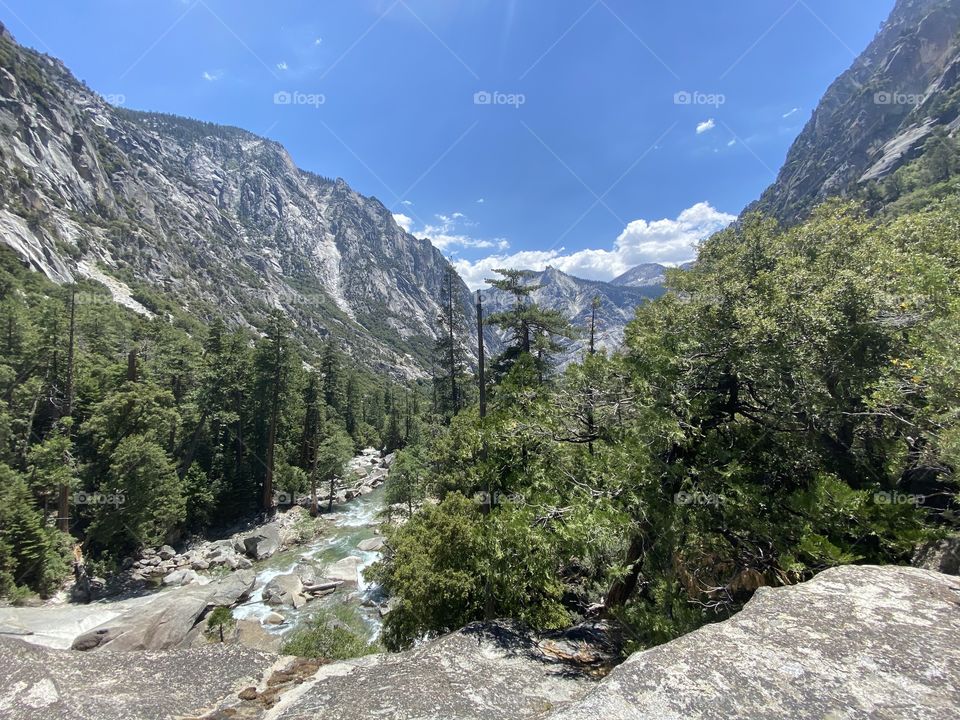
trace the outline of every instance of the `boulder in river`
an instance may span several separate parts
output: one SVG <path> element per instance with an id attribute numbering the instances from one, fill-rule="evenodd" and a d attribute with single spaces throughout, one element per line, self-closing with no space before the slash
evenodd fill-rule
<path id="1" fill-rule="evenodd" d="M 341 581 L 345 583 L 357 583 L 359 568 L 362 562 L 360 558 L 351 556 L 336 562 L 327 567 L 323 572 L 323 576 L 328 579 Z"/>
<path id="2" fill-rule="evenodd" d="M 382 537 L 374 537 L 362 541 L 357 545 L 358 549 L 364 552 L 376 552 L 381 550 L 384 545 L 384 541 Z"/>
<path id="3" fill-rule="evenodd" d="M 263 599 L 269 606 L 281 606 L 299 608 L 306 604 L 308 599 L 304 592 L 304 587 L 301 579 L 295 572 L 276 576 L 267 583 L 262 592 Z"/>
<path id="4" fill-rule="evenodd" d="M 246 554 L 250 557 L 257 560 L 261 560 L 269 557 L 276 553 L 280 546 L 280 540 L 279 527 L 274 523 L 270 523 L 259 528 L 244 538 L 244 549 Z"/>
<path id="5" fill-rule="evenodd" d="M 242 570 L 230 574 L 220 580 L 210 588 L 214 591 L 208 598 L 208 604 L 212 607 L 230 607 L 248 597 L 256 582 L 256 574 L 252 571 Z"/>

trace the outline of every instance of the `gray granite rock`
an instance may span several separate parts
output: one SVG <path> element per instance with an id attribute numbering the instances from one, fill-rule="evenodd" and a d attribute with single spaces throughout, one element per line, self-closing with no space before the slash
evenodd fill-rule
<path id="1" fill-rule="evenodd" d="M 158 596 L 147 605 L 129 610 L 76 637 L 71 645 L 74 650 L 94 650 L 102 648 L 114 651 L 135 650 L 158 650 L 179 647 L 189 644 L 188 635 L 207 608 L 218 606 L 230 606 L 247 595 L 253 587 L 255 578 L 252 571 L 240 571 L 217 582 L 206 585 L 194 585 L 170 591 Z"/>
<path id="2" fill-rule="evenodd" d="M 84 653 L 38 647 L 0 636 L 0 716 L 7 720 L 148 720 L 202 715 L 202 711 L 224 698 L 257 681 L 278 659 L 275 655 L 241 646 L 213 644 L 207 647 L 151 652 L 117 653 Z"/>
<path id="3" fill-rule="evenodd" d="M 280 542 L 279 527 L 275 524 L 271 523 L 258 529 L 248 536 L 244 538 L 244 548 L 247 555 L 256 560 L 261 560 L 271 556 L 280 548 Z"/>
<path id="4" fill-rule="evenodd" d="M 793 587 L 759 590 L 743 611 L 728 621 L 710 625 L 667 644 L 631 656 L 583 699 L 550 716 L 551 720 L 714 720 L 851 720 L 855 718 L 930 720 L 956 720 L 960 715 L 960 581 L 956 578 L 915 568 L 850 566 L 827 570 L 809 582 Z"/>
<path id="5" fill-rule="evenodd" d="M 365 720 L 369 718 L 468 720 L 542 717 L 545 712 L 561 706 L 582 695 L 595 682 L 569 664 L 545 654 L 525 635 L 506 625 L 486 626 L 475 624 L 416 649 L 395 655 L 378 655 L 321 667 L 316 676 L 282 697 L 269 716 L 275 720 Z"/>

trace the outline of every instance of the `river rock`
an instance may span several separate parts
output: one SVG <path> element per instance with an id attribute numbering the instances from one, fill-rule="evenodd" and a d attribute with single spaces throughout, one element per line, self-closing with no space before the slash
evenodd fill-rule
<path id="1" fill-rule="evenodd" d="M 283 643 L 282 638 L 265 630 L 259 621 L 250 618 L 237 621 L 237 642 L 247 647 L 270 652 L 279 652 Z"/>
<path id="2" fill-rule="evenodd" d="M 183 643 L 199 617 L 207 607 L 208 594 L 205 587 L 194 586 L 168 593 L 167 597 L 158 599 L 142 610 L 126 613 L 92 630 L 82 634 L 75 639 L 72 646 L 74 650 L 86 651 L 101 648 L 113 651 L 138 650 L 158 650 L 176 647 Z"/>
<path id="3" fill-rule="evenodd" d="M 158 650 L 184 646 L 193 627 L 207 608 L 215 606 L 231 606 L 251 590 L 255 579 L 252 570 L 232 575 L 217 582 L 203 585 L 194 584 L 159 594 L 147 604 L 128 610 L 104 623 L 79 635 L 73 640 L 72 648 L 76 650 L 94 650 L 100 648 L 113 651 L 132 650 Z"/>
<path id="4" fill-rule="evenodd" d="M 283 624 L 285 620 L 284 616 L 276 612 L 271 612 L 265 617 L 263 622 L 266 624 L 275 625 Z"/>
<path id="5" fill-rule="evenodd" d="M 201 578 L 192 570 L 175 570 L 164 577 L 162 581 L 165 586 L 182 586 L 189 585 L 201 582 Z"/>
<path id="6" fill-rule="evenodd" d="M 279 528 L 276 523 L 271 523 L 260 528 L 244 538 L 244 545 L 245 553 L 250 557 L 257 560 L 261 560 L 271 556 L 280 548 L 280 539 Z"/>
<path id="7" fill-rule="evenodd" d="M 233 573 L 220 580 L 210 588 L 214 590 L 207 600 L 209 606 L 218 607 L 230 607 L 238 602 L 247 598 L 255 586 L 256 576 L 254 572 L 241 570 Z"/>
<path id="8" fill-rule="evenodd" d="M 381 550 L 384 545 L 384 540 L 380 537 L 375 537 L 361 541 L 357 546 L 358 549 L 364 552 L 376 552 Z"/>
<path id="9" fill-rule="evenodd" d="M 301 579 L 297 574 L 292 573 L 277 576 L 269 581 L 263 589 L 262 596 L 265 602 L 271 606 L 282 606 L 298 608 L 303 606 L 307 601 Z"/>
<path id="10" fill-rule="evenodd" d="M 346 583 L 357 583 L 358 579 L 358 569 L 362 562 L 360 558 L 351 556 L 334 563 L 326 568 L 323 573 L 324 577 L 331 580 L 337 580 Z"/>
<path id="11" fill-rule="evenodd" d="M 168 545 L 164 545 L 159 549 L 158 553 L 159 557 L 163 560 L 170 560 L 174 558 L 177 554 L 174 548 Z"/>

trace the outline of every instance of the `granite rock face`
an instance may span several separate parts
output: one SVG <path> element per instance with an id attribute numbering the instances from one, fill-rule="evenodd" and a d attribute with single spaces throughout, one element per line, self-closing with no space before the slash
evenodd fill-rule
<path id="1" fill-rule="evenodd" d="M 762 588 L 737 616 L 632 656 L 601 681 L 594 678 L 604 661 L 595 636 L 586 631 L 534 638 L 508 623 L 475 624 L 405 653 L 379 655 L 316 667 L 276 690 L 286 658 L 230 644 L 156 651 L 82 653 L 29 646 L 18 639 L 0 636 L 0 717 L 16 720 L 195 717 L 270 720 L 358 720 L 375 717 L 408 720 L 506 720 L 528 718 L 556 720 L 850 720 L 863 719 L 956 720 L 960 703 L 960 579 L 918 568 L 850 566 L 828 570 L 803 585 L 774 589 Z"/>
<path id="2" fill-rule="evenodd" d="M 636 308 L 644 302 L 665 294 L 664 277 L 648 283 L 631 284 L 629 277 L 608 282 L 577 278 L 552 267 L 534 273 L 527 284 L 539 286 L 530 296 L 542 308 L 559 311 L 578 331 L 578 337 L 564 344 L 564 348 L 557 358 L 558 366 L 563 367 L 572 362 L 582 360 L 587 350 L 593 300 L 599 298 L 596 319 L 596 347 L 612 352 L 619 350 L 623 342 L 626 324 L 634 318 Z M 495 288 L 482 290 L 485 313 L 490 314 L 513 308 L 514 298 L 507 293 Z M 494 328 L 490 340 L 494 348 L 503 347 L 508 340 L 508 333 Z"/>
<path id="3" fill-rule="evenodd" d="M 867 48 L 829 88 L 789 152 L 777 179 L 749 209 L 759 209 L 789 225 L 803 219 L 815 205 L 830 197 L 847 194 L 861 182 L 883 178 L 923 152 L 923 143 L 938 127 L 954 133 L 960 123 L 960 105 L 957 92 L 960 81 L 960 0 L 898 0 L 888 19 Z"/>
<path id="4" fill-rule="evenodd" d="M 278 308 L 292 320 L 297 337 L 312 347 L 330 333 L 362 364 L 403 377 L 425 376 L 450 263 L 429 241 L 405 233 L 383 202 L 357 193 L 343 180 L 322 177 L 298 168 L 282 145 L 242 130 L 163 114 L 138 112 L 115 107 L 77 80 L 60 61 L 21 46 L 4 30 L 0 34 L 0 242 L 12 248 L 24 262 L 59 283 L 86 276 L 104 284 L 115 300 L 147 316 L 138 284 L 167 297 L 185 311 L 207 320 L 215 312 L 233 324 L 258 327 L 269 310 Z M 454 289 L 468 316 L 474 311 L 466 285 L 457 276 Z"/>
<path id="5" fill-rule="evenodd" d="M 126 612 L 76 637 L 73 642 L 72 649 L 85 651 L 103 648 L 113 651 L 127 651 L 160 650 L 184 646 L 189 643 L 189 636 L 197 622 L 208 608 L 220 606 L 229 607 L 247 595 L 255 583 L 255 574 L 251 571 L 240 571 L 219 581 L 205 585 L 194 585 L 156 595 L 149 604 Z"/>
<path id="6" fill-rule="evenodd" d="M 960 716 L 960 579 L 915 568 L 849 566 L 827 570 L 801 586 L 773 589 L 761 588 L 744 609 L 731 620 L 704 627 L 672 642 L 631 656 L 581 700 L 549 717 L 553 720 L 692 720 L 722 718 L 726 720 L 851 720 L 855 718 L 910 718 L 914 720 L 954 720 Z"/>
<path id="7" fill-rule="evenodd" d="M 36 647 L 15 639 L 0 637 L 0 716 L 9 720 L 128 720 L 185 717 L 198 714 L 221 699 L 256 681 L 276 660 L 278 656 L 236 645 L 213 645 L 201 648 L 170 650 L 159 652 L 85 653 Z"/>
<path id="8" fill-rule="evenodd" d="M 485 626 L 477 624 L 410 651 L 394 655 L 381 655 L 325 666 L 310 680 L 281 698 L 268 717 L 278 720 L 364 720 L 375 717 L 400 719 L 431 718 L 474 720 L 541 717 L 550 710 L 565 705 L 582 694 L 596 682 L 575 667 L 545 653 L 529 638 L 506 625 Z"/>

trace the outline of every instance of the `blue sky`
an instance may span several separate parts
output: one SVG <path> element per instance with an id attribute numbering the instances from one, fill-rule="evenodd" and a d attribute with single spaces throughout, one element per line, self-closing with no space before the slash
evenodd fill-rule
<path id="1" fill-rule="evenodd" d="M 822 93 L 868 43 L 893 7 L 893 0 L 696 0 L 669 2 L 606 0 L 330 0 L 258 2 L 239 0 L 0 0 L 0 18 L 21 42 L 61 58 L 76 75 L 109 99 L 131 108 L 163 111 L 239 126 L 282 142 L 300 167 L 346 180 L 360 192 L 380 198 L 417 236 L 427 236 L 450 257 L 473 287 L 498 264 L 539 267 L 549 263 L 581 276 L 608 279 L 640 261 L 676 263 L 690 258 L 695 241 L 726 223 L 769 184 Z"/>

